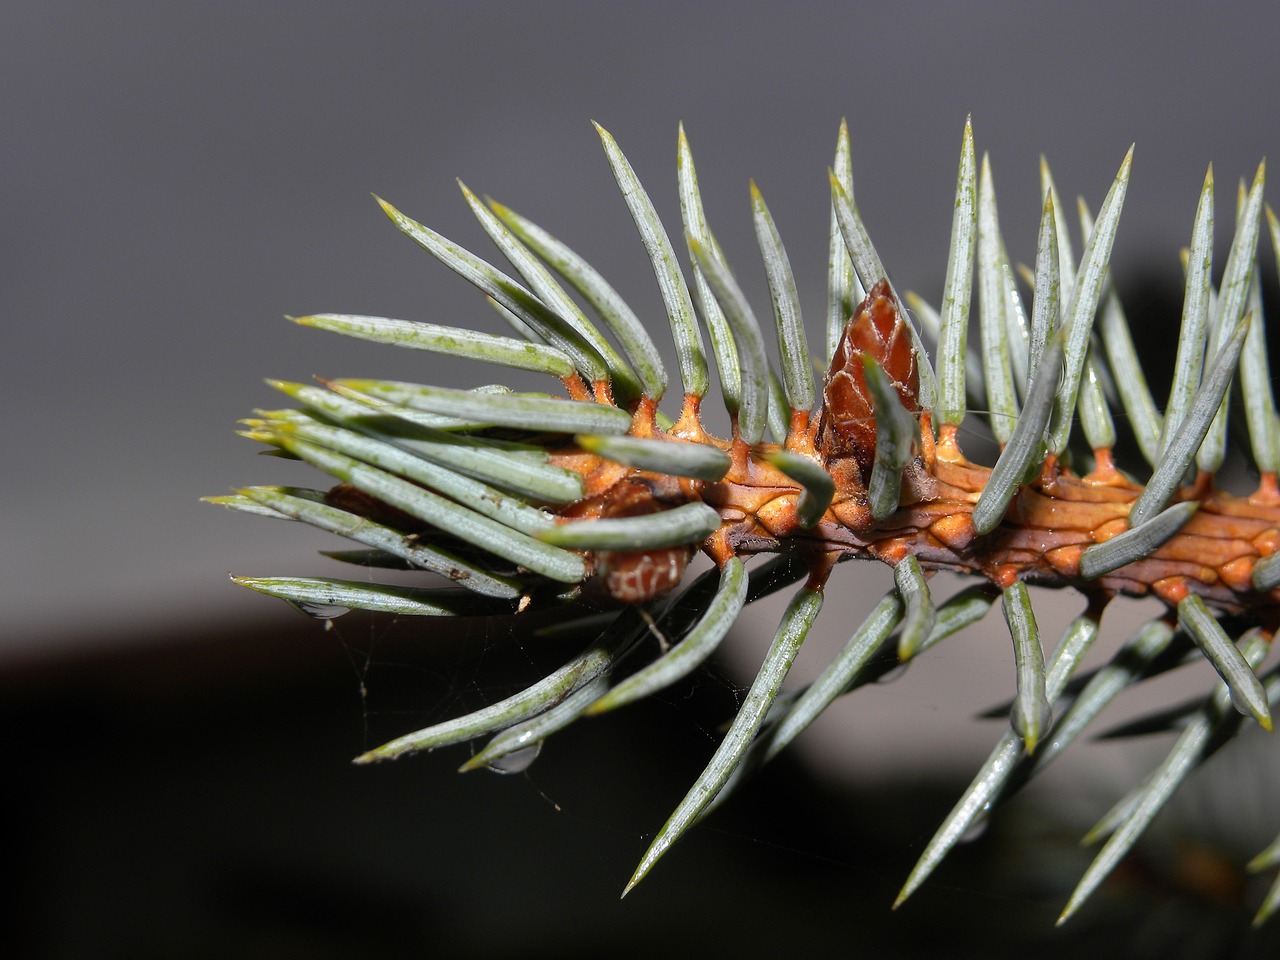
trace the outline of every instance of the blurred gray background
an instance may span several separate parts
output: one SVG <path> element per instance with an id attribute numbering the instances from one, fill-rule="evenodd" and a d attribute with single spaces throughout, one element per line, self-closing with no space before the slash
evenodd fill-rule
<path id="1" fill-rule="evenodd" d="M 197 498 L 249 483 L 305 481 L 297 465 L 262 459 L 232 429 L 254 407 L 278 404 L 262 377 L 387 376 L 469 387 L 490 373 L 293 327 L 282 315 L 338 311 L 422 319 L 502 331 L 483 299 L 390 226 L 369 193 L 496 260 L 457 192 L 455 176 L 536 220 L 591 258 L 644 316 L 663 323 L 652 277 L 589 120 L 614 133 L 673 231 L 679 222 L 674 182 L 676 122 L 686 124 L 712 224 L 759 308 L 767 302 L 749 217 L 747 179 L 759 184 L 786 240 L 814 339 L 822 323 L 828 199 L 827 174 L 840 118 L 849 118 L 859 205 L 895 282 L 936 302 L 941 290 L 958 149 L 966 115 L 994 166 L 1004 231 L 1014 260 L 1032 259 L 1041 152 L 1049 158 L 1060 190 L 1098 205 L 1129 143 L 1138 147 L 1114 262 L 1116 280 L 1132 314 L 1154 303 L 1168 310 L 1142 337 L 1153 346 L 1176 336 L 1179 248 L 1187 243 L 1198 190 L 1210 160 L 1218 178 L 1219 249 L 1224 253 L 1236 182 L 1280 146 L 1275 8 L 1270 4 L 780 3 L 437 2 L 413 4 L 7 3 L 0 12 L 0 135 L 3 145 L 0 263 L 4 426 L 0 674 L 81 705 L 86 688 L 113 710 L 138 709 L 135 726 L 100 736 L 105 766 L 116 733 L 159 737 L 149 711 L 191 697 L 221 712 L 228 695 L 211 680 L 240 673 L 219 647 L 250 656 L 263 685 L 307 673 L 310 655 L 339 670 L 331 693 L 348 705 L 339 757 L 353 754 L 370 715 L 353 699 L 364 672 L 350 662 L 351 634 L 335 643 L 288 609 L 228 584 L 226 573 L 321 573 L 325 537 L 200 505 Z M 1002 643 L 938 656 L 936 675 L 870 706 L 858 746 L 823 746 L 862 757 L 904 760 L 903 745 L 869 733 L 925 721 L 935 730 L 1002 696 L 1012 672 Z M 851 566 L 840 571 L 840 604 L 885 586 L 885 575 Z M 953 749 L 936 733 L 915 742 L 906 760 Z M 104 663 L 117 664 L 108 695 L 85 678 Z M 970 674 L 988 686 L 961 699 L 954 687 Z M 457 756 L 414 784 L 434 789 Z M 768 612 L 744 629 L 766 637 L 774 621 Z M 627 831 L 656 827 L 653 813 L 624 823 Z M 843 642 L 844 614 L 834 613 L 830 641 Z M 982 745 L 994 728 L 964 721 Z M 492 803 L 479 788 L 467 803 Z M 622 880 L 615 861 L 601 875 Z"/>
<path id="2" fill-rule="evenodd" d="M 1038 155 L 1048 155 L 1065 196 L 1085 195 L 1096 207 L 1130 142 L 1137 141 L 1133 180 L 1115 256 L 1121 282 L 1138 270 L 1175 277 L 1206 165 L 1215 162 L 1224 224 L 1234 184 L 1280 143 L 1274 103 L 1280 72 L 1268 5 L 1078 3 L 1049 8 L 1019 3 L 659 3 L 181 4 L 8 3 L 0 32 L 0 121 L 5 141 L 0 259 L 5 407 L 3 658 L 45 656 L 75 646 L 139 642 L 178 617 L 230 626 L 260 614 L 264 602 L 226 583 L 225 573 L 296 570 L 305 554 L 296 532 L 197 504 L 196 497 L 282 476 L 231 429 L 252 407 L 277 403 L 262 377 L 411 375 L 467 386 L 487 372 L 362 345 L 287 324 L 282 315 L 342 310 L 500 328 L 478 295 L 393 230 L 369 197 L 374 191 L 445 234 L 496 258 L 460 199 L 454 177 L 515 207 L 585 252 L 646 315 L 661 322 L 651 276 L 589 121 L 595 118 L 615 134 L 670 224 L 679 224 L 674 188 L 675 124 L 686 123 L 714 226 L 752 291 L 762 293 L 746 195 L 749 177 L 761 186 L 787 243 L 815 335 L 821 321 L 828 196 L 826 174 L 840 117 L 850 118 L 859 203 L 897 284 L 939 297 L 961 128 L 968 113 L 996 172 L 1004 228 L 1015 259 L 1030 260 L 1034 241 Z"/>

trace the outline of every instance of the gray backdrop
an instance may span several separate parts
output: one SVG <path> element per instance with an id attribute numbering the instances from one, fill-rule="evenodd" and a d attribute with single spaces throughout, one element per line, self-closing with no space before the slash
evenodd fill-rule
<path id="1" fill-rule="evenodd" d="M 270 606 L 226 583 L 225 572 L 306 572 L 317 539 L 197 504 L 198 495 L 297 476 L 231 434 L 235 419 L 276 400 L 261 377 L 411 375 L 466 386 L 487 373 L 351 343 L 288 325 L 281 316 L 329 309 L 498 327 L 473 291 L 394 232 L 368 196 L 373 190 L 447 234 L 492 255 L 457 194 L 455 176 L 540 220 L 594 259 L 647 316 L 661 321 L 652 281 L 588 119 L 613 131 L 673 224 L 675 123 L 687 125 L 714 226 L 755 296 L 762 292 L 747 207 L 747 178 L 759 183 L 789 245 L 814 333 L 821 321 L 827 190 L 825 173 L 841 116 L 851 121 L 859 199 L 883 256 L 898 284 L 938 297 L 961 126 L 972 112 L 979 149 L 992 152 L 1007 240 L 1016 259 L 1032 257 L 1039 153 L 1050 156 L 1062 192 L 1099 201 L 1127 145 L 1137 140 L 1134 180 L 1115 255 L 1120 274 L 1140 268 L 1174 278 L 1206 163 L 1215 161 L 1221 197 L 1267 153 L 1277 153 L 1275 15 L 1262 5 L 1073 3 L 1052 14 L 1026 3 L 652 3 L 187 4 L 9 3 L 0 17 L 0 124 L 4 145 L 0 291 L 4 408 L 2 657 L 39 656 L 74 645 L 132 643 L 179 619 L 232 626 Z"/>

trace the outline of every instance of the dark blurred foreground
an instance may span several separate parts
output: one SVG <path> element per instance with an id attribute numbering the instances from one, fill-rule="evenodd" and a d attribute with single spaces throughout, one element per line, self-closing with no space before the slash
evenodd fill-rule
<path id="1" fill-rule="evenodd" d="M 1079 832 L 1054 823 L 1051 811 L 1014 801 L 978 842 L 967 845 L 897 914 L 888 907 L 922 847 L 964 783 L 902 783 L 868 796 L 832 792 L 784 757 L 678 846 L 625 902 L 617 897 L 646 844 L 710 755 L 717 725 L 734 707 L 731 686 L 703 679 L 658 701 L 581 723 L 556 737 L 525 775 L 455 774 L 466 747 L 368 769 L 349 764 L 365 746 L 499 697 L 545 664 L 515 639 L 478 644 L 462 630 L 425 645 L 409 623 L 366 629 L 353 615 L 332 632 L 302 618 L 265 629 L 12 672 L 2 682 L 5 727 L 22 738 L 11 783 L 2 956 L 35 958 L 596 957 L 684 955 L 916 957 L 1078 956 L 1101 947 L 1102 955 L 1275 957 L 1280 927 L 1256 935 L 1247 924 L 1266 886 L 1239 873 L 1238 861 L 1201 846 L 1145 847 L 1064 932 L 1053 929 L 1056 913 L 1087 861 L 1073 843 Z"/>

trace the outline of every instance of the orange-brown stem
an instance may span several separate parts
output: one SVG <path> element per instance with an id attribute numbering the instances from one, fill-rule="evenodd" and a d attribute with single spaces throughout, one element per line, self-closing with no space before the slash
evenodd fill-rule
<path id="1" fill-rule="evenodd" d="M 837 461 L 826 465 L 837 482 L 837 496 L 817 526 L 801 530 L 795 512 L 802 488 L 764 460 L 777 446 L 766 444 L 750 447 L 737 438 L 729 443 L 705 438 L 731 453 L 732 467 L 721 482 L 674 481 L 566 451 L 555 460 L 587 474 L 588 490 L 605 513 L 613 485 L 636 478 L 662 487 L 664 499 L 702 500 L 720 511 L 723 526 L 702 547 L 719 564 L 730 556 L 793 550 L 839 558 L 862 557 L 894 562 L 909 552 L 926 567 L 982 575 L 1003 589 L 1018 579 L 1051 586 L 1075 586 L 1090 597 L 1154 594 L 1172 605 L 1190 592 L 1222 610 L 1280 608 L 1280 590 L 1255 591 L 1249 581 L 1255 562 L 1280 548 L 1280 497 L 1274 477 L 1265 478 L 1257 493 L 1244 498 L 1213 489 L 1213 476 L 1202 474 L 1178 498 L 1201 500 L 1201 510 L 1173 537 L 1146 557 L 1090 582 L 1080 577 L 1079 562 L 1084 550 L 1127 529 L 1128 512 L 1143 490 L 1115 468 L 1108 451 L 1099 451 L 1094 471 L 1082 478 L 1063 470 L 1050 457 L 1036 480 L 1019 490 L 999 527 L 986 536 L 977 536 L 970 519 L 973 508 L 990 475 L 990 468 L 969 462 L 958 446 L 955 425 L 943 424 L 935 446 L 927 418 L 922 417 L 921 455 L 909 469 L 918 479 L 904 486 L 903 505 L 887 519 L 873 524 L 855 466 Z M 688 404 L 678 427 L 685 435 L 671 440 L 686 440 L 691 427 Z M 579 517 L 595 513 L 580 506 L 572 512 Z M 806 424 L 804 437 L 812 437 L 813 428 Z"/>

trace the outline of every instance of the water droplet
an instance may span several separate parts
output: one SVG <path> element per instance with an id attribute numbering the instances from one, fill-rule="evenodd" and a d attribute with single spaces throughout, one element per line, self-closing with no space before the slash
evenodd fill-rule
<path id="1" fill-rule="evenodd" d="M 909 663 L 899 663 L 889 669 L 875 680 L 877 684 L 887 684 L 892 683 L 904 676 L 907 671 Z"/>
<path id="2" fill-rule="evenodd" d="M 329 604 L 301 601 L 288 601 L 291 606 L 312 618 L 326 621 L 335 619 L 351 612 L 350 608 L 334 604 Z"/>
<path id="3" fill-rule="evenodd" d="M 989 825 L 989 813 L 992 805 L 988 802 L 983 807 L 975 819 L 961 835 L 958 842 L 963 844 L 974 842 L 984 835 Z"/>
<path id="4" fill-rule="evenodd" d="M 542 747 L 542 742 L 540 741 L 529 746 L 497 758 L 486 764 L 486 769 L 498 774 L 506 775 L 524 772 L 537 759 Z"/>

